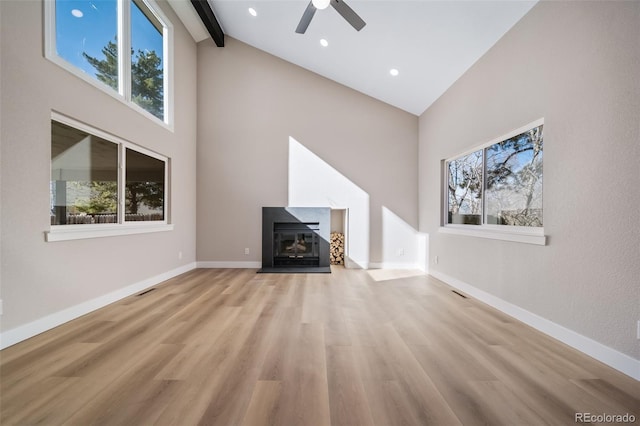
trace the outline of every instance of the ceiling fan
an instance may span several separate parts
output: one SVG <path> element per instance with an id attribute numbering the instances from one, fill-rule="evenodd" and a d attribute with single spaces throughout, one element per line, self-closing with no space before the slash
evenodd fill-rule
<path id="1" fill-rule="evenodd" d="M 366 24 L 348 5 L 341 0 L 311 0 L 308 5 L 295 31 L 300 34 L 304 34 L 306 31 L 317 9 L 321 10 L 326 8 L 330 5 L 351 25 L 359 32 Z"/>

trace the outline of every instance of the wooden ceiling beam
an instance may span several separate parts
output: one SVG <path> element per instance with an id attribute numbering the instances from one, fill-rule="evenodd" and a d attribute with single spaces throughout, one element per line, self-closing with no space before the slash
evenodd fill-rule
<path id="1" fill-rule="evenodd" d="M 191 0 L 192 4 L 208 31 L 215 43 L 219 47 L 224 47 L 224 33 L 216 18 L 214 13 L 207 1 L 208 0 Z"/>

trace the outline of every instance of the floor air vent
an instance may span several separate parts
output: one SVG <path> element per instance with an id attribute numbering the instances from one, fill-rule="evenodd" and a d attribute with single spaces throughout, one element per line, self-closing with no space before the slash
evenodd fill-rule
<path id="1" fill-rule="evenodd" d="M 140 293 L 136 296 L 141 296 L 146 294 L 150 292 L 155 290 L 155 288 L 151 288 L 151 289 L 146 290 L 141 293 Z"/>
<path id="2" fill-rule="evenodd" d="M 456 290 L 452 290 L 452 292 L 461 297 L 466 299 L 468 297 L 464 295 L 465 294 L 460 293 L 457 291 Z"/>

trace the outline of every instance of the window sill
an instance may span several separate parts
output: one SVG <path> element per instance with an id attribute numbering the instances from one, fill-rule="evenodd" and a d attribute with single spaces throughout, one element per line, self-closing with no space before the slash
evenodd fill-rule
<path id="1" fill-rule="evenodd" d="M 168 116 L 167 121 L 160 119 L 133 102 L 128 100 L 116 90 L 103 83 L 87 74 L 56 55 L 51 55 L 47 54 L 45 56 L 48 60 L 70 73 L 86 82 L 97 89 L 120 102 L 148 119 L 156 124 L 161 126 L 171 132 L 175 131 L 171 115 Z"/>
<path id="2" fill-rule="evenodd" d="M 546 237 L 543 233 L 543 231 L 526 233 L 524 232 L 511 232 L 494 229 L 469 229 L 468 226 L 440 226 L 438 232 L 448 234 L 468 236 L 483 238 L 506 241 L 515 242 L 546 246 Z"/>
<path id="3" fill-rule="evenodd" d="M 172 231 L 175 225 L 162 223 L 163 224 L 136 224 L 114 225 L 72 225 L 52 226 L 51 230 L 45 233 L 45 241 L 50 242 L 97 238 L 148 233 Z"/>

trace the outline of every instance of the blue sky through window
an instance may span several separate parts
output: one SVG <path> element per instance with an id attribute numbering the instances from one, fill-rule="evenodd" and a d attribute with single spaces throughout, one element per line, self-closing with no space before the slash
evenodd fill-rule
<path id="1" fill-rule="evenodd" d="M 131 5 L 131 21 L 132 25 L 131 32 L 131 44 L 134 51 L 132 61 L 137 57 L 138 50 L 147 51 L 155 51 L 156 55 L 163 61 L 163 41 L 162 34 L 144 14 L 136 4 L 132 0 Z M 163 68 L 163 64 L 161 61 L 160 68 Z"/>
<path id="2" fill-rule="evenodd" d="M 100 60 L 105 59 L 101 49 L 115 39 L 117 34 L 117 0 L 56 0 L 56 54 L 91 76 L 96 77 L 96 70 L 83 56 L 83 52 Z M 158 57 L 163 58 L 163 46 L 162 35 L 133 2 L 131 2 L 132 46 L 135 60 L 138 50 L 147 51 L 155 51 Z"/>
<path id="3" fill-rule="evenodd" d="M 114 41 L 117 34 L 117 0 L 56 0 L 56 49 L 58 55 L 75 66 L 92 76 L 96 75 L 95 68 L 83 57 L 82 52 L 99 59 L 104 59 L 102 49 L 110 41 Z"/>
<path id="4" fill-rule="evenodd" d="M 535 142 L 529 132 L 525 132 L 514 137 L 493 145 L 487 148 L 487 165 L 488 169 L 493 169 L 509 158 L 509 169 L 515 174 L 531 163 L 534 157 L 534 148 Z M 543 156 L 539 152 L 538 157 Z"/>

